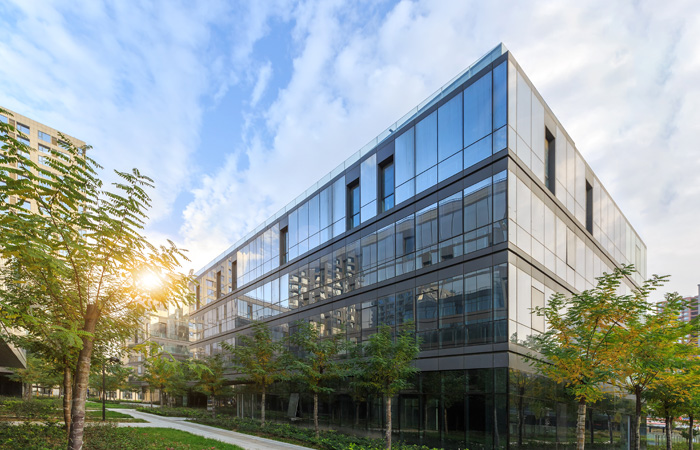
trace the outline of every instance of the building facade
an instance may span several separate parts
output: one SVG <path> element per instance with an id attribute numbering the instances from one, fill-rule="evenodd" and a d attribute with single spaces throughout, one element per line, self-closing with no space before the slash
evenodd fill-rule
<path id="1" fill-rule="evenodd" d="M 60 132 L 55 129 L 38 122 L 30 118 L 0 106 L 6 113 L 0 112 L 0 121 L 15 127 L 18 133 L 12 136 L 28 146 L 31 159 L 38 164 L 42 164 L 48 172 L 54 170 L 44 163 L 51 150 L 61 151 L 62 140 L 66 139 L 78 147 L 84 146 L 85 142 Z M 19 383 L 10 381 L 7 376 L 12 373 L 11 368 L 26 368 L 26 356 L 23 350 L 0 340 L 0 395 L 21 395 L 21 387 Z M 24 207 L 36 212 L 38 208 L 34 203 L 25 202 Z"/>
<path id="2" fill-rule="evenodd" d="M 496 448 L 548 442 L 564 446 L 575 437 L 575 405 L 556 386 L 533 375 L 521 356 L 529 352 L 519 343 L 546 328 L 543 319 L 531 313 L 557 291 L 568 294 L 594 287 L 595 278 L 623 264 L 634 264 L 640 271 L 626 280 L 623 289 L 631 289 L 646 276 L 646 247 L 582 157 L 569 136 L 509 52 L 500 44 L 271 218 L 198 272 L 197 305 L 192 314 L 196 329 L 191 348 L 197 356 L 216 354 L 224 341 L 234 345 L 238 336 L 249 331 L 251 321 L 265 321 L 279 338 L 290 334 L 297 320 L 315 321 L 326 336 L 342 333 L 351 341 L 364 341 L 383 323 L 395 328 L 411 322 L 423 345 L 415 364 L 421 371 L 412 389 L 397 396 L 393 426 L 400 439 L 445 448 Z M 370 434 L 380 430 L 384 416 L 380 400 L 339 388 L 335 394 L 322 399 L 322 420 L 334 427 Z M 629 415 L 622 400 L 591 414 L 592 430 L 613 434 L 616 443 L 628 443 Z M 268 407 L 284 416 L 292 394 L 300 394 L 302 417 L 308 417 L 308 395 L 291 385 L 279 385 L 269 399 Z M 255 412 L 257 397 L 239 397 L 239 411 Z"/>

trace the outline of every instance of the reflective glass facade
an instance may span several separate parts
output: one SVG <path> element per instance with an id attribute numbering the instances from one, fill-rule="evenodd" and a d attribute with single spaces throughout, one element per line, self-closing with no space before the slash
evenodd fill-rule
<path id="1" fill-rule="evenodd" d="M 645 276 L 646 247 L 619 211 L 511 55 L 500 45 L 375 140 L 341 169 L 326 176 L 291 205 L 199 272 L 198 308 L 194 315 L 196 329 L 193 348 L 198 356 L 217 353 L 223 340 L 235 345 L 237 335 L 248 332 L 252 320 L 266 321 L 279 338 L 292 333 L 295 320 L 315 321 L 326 336 L 342 334 L 351 341 L 365 341 L 382 323 L 394 328 L 411 321 L 423 348 L 415 364 L 422 370 L 412 391 L 403 392 L 395 404 L 395 429 L 403 438 L 437 447 L 459 448 L 521 446 L 526 435 L 538 439 L 552 427 L 552 442 L 564 445 L 573 428 L 566 401 L 554 402 L 548 413 L 556 418 L 538 430 L 516 407 L 523 395 L 513 388 L 513 376 L 532 377 L 519 355 L 526 351 L 517 343 L 547 326 L 530 312 L 556 292 L 568 294 L 591 287 L 600 274 L 624 263 L 635 262 L 642 275 L 627 280 L 626 290 Z M 369 431 L 383 421 L 379 399 L 359 399 L 341 388 L 323 401 L 322 412 L 330 424 Z M 269 408 L 284 411 L 295 386 L 281 385 L 269 397 Z M 256 397 L 240 398 L 240 412 L 255 411 Z"/>

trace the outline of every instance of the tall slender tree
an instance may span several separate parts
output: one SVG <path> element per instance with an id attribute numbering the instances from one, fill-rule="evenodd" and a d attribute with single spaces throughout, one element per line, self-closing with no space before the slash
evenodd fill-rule
<path id="1" fill-rule="evenodd" d="M 116 172 L 118 179 L 109 189 L 105 188 L 99 174 L 100 166 L 87 155 L 88 147 L 76 148 L 66 136 L 60 136 L 65 143 L 60 151 L 51 149 L 41 165 L 31 159 L 30 149 L 17 139 L 19 132 L 9 124 L 0 121 L 0 236 L 0 259 L 15 266 L 20 281 L 36 287 L 43 294 L 33 308 L 55 311 L 60 320 L 45 323 L 46 328 L 59 327 L 76 342 L 77 357 L 74 373 L 69 448 L 78 449 L 82 448 L 85 419 L 85 405 L 92 353 L 100 324 L 106 320 L 119 321 L 133 317 L 125 311 L 143 312 L 156 306 L 191 301 L 189 287 L 190 277 L 177 272 L 183 254 L 171 241 L 168 246 L 153 247 L 142 234 L 151 202 L 147 192 L 153 185 L 152 180 L 135 169 L 130 172 Z M 6 326 L 24 329 L 36 320 L 32 314 L 20 311 L 0 315 Z M 142 282 L 145 276 L 159 278 L 160 282 L 156 288 Z"/>
<path id="2" fill-rule="evenodd" d="M 408 324 L 394 337 L 392 327 L 385 325 L 379 327 L 377 333 L 373 334 L 362 346 L 364 356 L 356 361 L 354 370 L 355 382 L 384 398 L 386 419 L 385 434 L 386 449 L 390 449 L 392 440 L 392 400 L 400 391 L 411 387 L 411 379 L 418 373 L 418 369 L 413 365 L 413 360 L 417 357 L 420 350 L 420 342 L 416 339 L 412 325 Z"/>
<path id="3" fill-rule="evenodd" d="M 578 401 L 578 409 L 576 433 L 578 450 L 583 450 L 585 445 L 586 406 L 602 398 L 601 385 L 614 379 L 616 363 L 621 356 L 621 347 L 616 333 L 632 318 L 638 315 L 639 311 L 646 309 L 646 295 L 651 288 L 658 285 L 663 280 L 656 276 L 645 283 L 641 290 L 628 295 L 620 294 L 622 280 L 633 272 L 633 267 L 625 266 L 599 278 L 596 287 L 567 298 L 561 294 L 555 294 L 544 307 L 538 307 L 533 311 L 546 319 L 547 331 L 531 337 L 530 344 L 540 354 L 530 354 L 527 359 L 541 373 L 566 386 L 567 391 Z"/>
<path id="4" fill-rule="evenodd" d="M 317 323 L 298 321 L 294 325 L 295 330 L 290 333 L 290 341 L 293 347 L 296 347 L 297 352 L 290 365 L 294 379 L 306 386 L 311 392 L 313 396 L 313 416 L 315 433 L 317 440 L 319 436 L 318 403 L 319 394 L 328 394 L 334 391 L 329 383 L 342 377 L 344 373 L 344 368 L 338 357 L 343 350 L 346 342 L 344 333 L 338 333 L 326 337 L 322 336 L 320 328 Z"/>
<path id="5" fill-rule="evenodd" d="M 285 359 L 285 349 L 281 340 L 275 340 L 270 329 L 265 323 L 255 322 L 252 326 L 252 336 L 242 335 L 237 337 L 236 345 L 232 346 L 227 343 L 222 343 L 222 347 L 231 353 L 233 366 L 242 376 L 242 380 L 249 382 L 259 389 L 262 395 L 261 410 L 261 424 L 265 427 L 265 408 L 267 388 L 273 383 L 283 378 L 286 372 Z"/>
<path id="6" fill-rule="evenodd" d="M 231 395 L 233 391 L 228 381 L 224 376 L 226 367 L 224 362 L 224 358 L 222 354 L 216 354 L 216 355 L 200 360 L 189 362 L 190 371 L 195 377 L 196 389 L 212 400 L 212 416 L 216 418 L 216 408 L 218 400 L 227 395 Z"/>
<path id="7" fill-rule="evenodd" d="M 665 378 L 672 377 L 677 380 L 676 372 L 685 369 L 698 348 L 690 345 L 687 339 L 696 328 L 695 322 L 686 322 L 679 320 L 679 314 L 687 305 L 684 299 L 676 294 L 666 294 L 664 307 L 659 309 L 647 301 L 649 293 L 658 284 L 649 282 L 634 294 L 644 301 L 634 314 L 625 321 L 624 326 L 617 328 L 615 335 L 615 346 L 622 350 L 614 363 L 615 372 L 611 382 L 635 397 L 635 408 L 633 434 L 633 448 L 637 450 L 641 447 L 639 432 L 645 393 L 657 383 L 666 383 Z"/>

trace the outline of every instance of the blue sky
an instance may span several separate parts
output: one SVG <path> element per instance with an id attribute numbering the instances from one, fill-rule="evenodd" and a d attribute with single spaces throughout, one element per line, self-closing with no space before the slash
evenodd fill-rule
<path id="1" fill-rule="evenodd" d="M 700 4 L 689 0 L 660 3 L 656 0 L 602 1 L 396 1 L 282 0 L 238 2 L 218 0 L 133 2 L 0 0 L 0 104 L 89 142 L 108 179 L 112 170 L 136 167 L 155 178 L 154 206 L 147 234 L 157 241 L 169 238 L 191 251 L 189 268 L 199 268 L 284 205 L 500 41 L 511 50 L 649 248 L 649 272 L 673 275 L 668 288 L 689 295 L 697 292 L 700 209 L 700 153 L 697 148 L 700 113 L 700 51 Z"/>

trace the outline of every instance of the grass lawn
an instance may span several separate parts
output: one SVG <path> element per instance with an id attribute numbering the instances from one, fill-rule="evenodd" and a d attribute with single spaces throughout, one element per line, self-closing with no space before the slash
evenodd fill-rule
<path id="1" fill-rule="evenodd" d="M 117 403 L 113 403 L 108 401 L 106 404 L 106 408 L 119 409 L 135 409 L 143 405 L 139 403 L 131 404 Z M 86 401 L 86 408 L 98 408 L 101 410 L 102 406 L 102 402 L 98 402 Z"/>
<path id="2" fill-rule="evenodd" d="M 91 425 L 85 428 L 84 450 L 109 450 L 113 449 L 128 450 L 157 449 L 186 450 L 242 450 L 241 447 L 198 436 L 178 430 L 159 428 L 118 428 L 114 426 Z M 66 444 L 65 430 L 61 427 L 48 427 L 41 425 L 20 425 L 14 426 L 0 424 L 0 448 L 56 450 L 65 448 Z"/>

